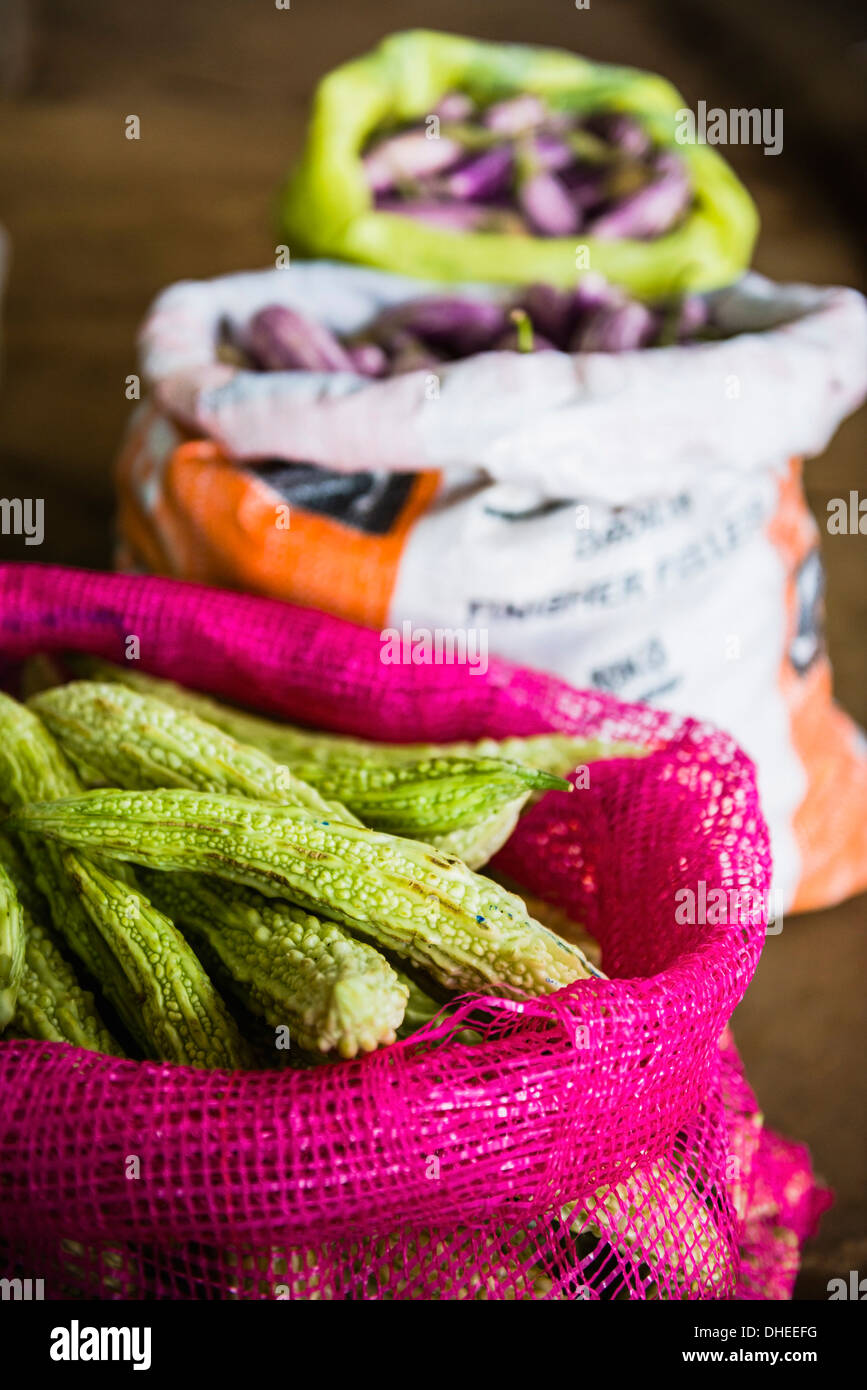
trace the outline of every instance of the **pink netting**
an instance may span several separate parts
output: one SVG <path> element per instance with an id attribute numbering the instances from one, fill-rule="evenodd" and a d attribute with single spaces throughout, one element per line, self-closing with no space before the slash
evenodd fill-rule
<path id="1" fill-rule="evenodd" d="M 11 664 L 34 650 L 76 648 L 122 660 L 129 636 L 139 637 L 142 668 L 263 710 L 359 735 L 426 741 L 550 730 L 641 744 L 649 756 L 593 764 L 589 786 L 574 794 L 548 793 L 523 819 L 497 864 L 527 889 L 584 922 L 601 943 L 609 981 L 588 981 L 529 1004 L 472 999 L 454 1020 L 360 1061 L 305 1071 L 224 1074 L 109 1059 L 62 1046 L 8 1042 L 0 1045 L 0 1246 L 9 1273 L 46 1279 L 46 1296 L 305 1298 L 777 1298 L 791 1295 L 799 1247 L 828 1198 L 814 1185 L 806 1152 L 767 1133 L 725 1027 L 755 968 L 764 933 L 763 916 L 731 895 L 728 925 L 677 925 L 674 894 L 682 886 L 765 891 L 770 870 L 751 764 L 726 736 L 695 723 L 569 687 L 557 680 L 495 661 L 483 677 L 460 666 L 384 666 L 378 634 L 317 613 L 171 581 L 13 565 L 0 567 L 0 655 Z M 470 1045 L 452 1038 L 469 1014 L 485 1041 Z M 129 1155 L 139 1157 L 139 1178 L 127 1177 Z"/>

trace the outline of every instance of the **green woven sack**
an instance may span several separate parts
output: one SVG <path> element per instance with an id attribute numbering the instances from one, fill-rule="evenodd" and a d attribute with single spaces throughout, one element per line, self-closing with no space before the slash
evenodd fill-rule
<path id="1" fill-rule="evenodd" d="M 676 112 L 686 107 L 677 90 L 660 77 L 632 69 L 589 61 L 561 50 L 493 43 L 422 30 L 395 34 L 370 53 L 335 69 L 319 83 L 304 152 L 282 195 L 283 234 L 293 255 L 341 258 L 423 278 L 447 281 L 477 280 L 521 284 L 542 281 L 562 286 L 575 285 L 588 267 L 643 298 L 715 288 L 734 281 L 748 265 L 758 227 L 757 211 L 749 195 L 722 158 L 707 145 L 675 142 Z M 360 156 L 372 133 L 383 125 L 420 118 L 431 112 L 443 93 L 462 89 L 482 104 L 521 92 L 539 94 L 553 107 L 576 113 L 612 110 L 635 114 L 658 145 L 675 149 L 686 165 L 694 187 L 695 206 L 675 230 L 651 241 L 554 238 L 440 230 L 393 212 L 374 211 Z"/>

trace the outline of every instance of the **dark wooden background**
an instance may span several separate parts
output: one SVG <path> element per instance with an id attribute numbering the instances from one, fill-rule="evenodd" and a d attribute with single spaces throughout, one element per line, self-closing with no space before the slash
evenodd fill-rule
<path id="1" fill-rule="evenodd" d="M 143 5 L 113 0 L 0 0 L 0 217 L 13 237 L 14 257 L 3 313 L 5 350 L 0 387 L 0 496 L 45 497 L 46 537 L 39 559 L 94 566 L 111 564 L 111 460 L 128 411 L 123 378 L 135 368 L 135 328 L 153 294 L 171 281 L 262 265 L 273 259 L 272 203 L 279 180 L 299 146 L 312 87 L 320 74 L 394 29 L 418 25 L 505 39 L 565 45 L 589 56 L 658 69 L 677 83 L 691 105 L 784 107 L 785 146 L 778 158 L 743 148 L 727 152 L 757 198 L 764 222 L 756 266 L 775 277 L 865 286 L 864 236 L 867 26 L 857 7 L 835 0 L 725 0 L 593 0 L 586 11 L 569 0 L 363 0 L 293 0 L 287 12 L 268 0 L 152 0 Z M 734 1028 L 769 1123 L 808 1142 L 818 1167 L 837 1190 L 837 1202 L 806 1252 L 799 1296 L 825 1298 L 827 1279 L 867 1268 L 864 1026 L 865 900 L 789 921 L 769 944 Z M 829 639 L 840 701 L 867 723 L 866 542 L 859 536 L 830 536 L 822 529 L 828 580 Z M 823 522 L 828 499 L 864 486 L 865 411 L 844 425 L 825 457 L 808 468 L 809 499 Z M 34 551 L 0 536 L 3 557 L 33 559 Z M 124 139 L 124 117 L 141 117 L 141 141 Z"/>

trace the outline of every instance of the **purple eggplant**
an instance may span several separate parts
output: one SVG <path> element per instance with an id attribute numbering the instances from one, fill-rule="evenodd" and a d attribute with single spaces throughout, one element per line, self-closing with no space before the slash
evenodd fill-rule
<path id="1" fill-rule="evenodd" d="M 387 374 L 389 370 L 389 361 L 387 355 L 381 346 L 372 342 L 361 342 L 347 348 L 347 353 L 353 365 L 355 371 L 362 375 L 373 377 L 381 377 Z"/>
<path id="2" fill-rule="evenodd" d="M 640 302 L 625 300 L 617 306 L 602 306 L 592 311 L 578 326 L 574 333 L 570 347 L 571 352 L 620 352 L 634 350 L 649 346 L 656 338 L 660 325 L 659 317 Z"/>
<path id="3" fill-rule="evenodd" d="M 589 271 L 582 279 L 577 287 L 571 294 L 573 314 L 582 319 L 600 309 L 614 310 L 621 307 L 626 301 L 625 296 L 621 290 L 613 286 L 598 272 Z"/>
<path id="4" fill-rule="evenodd" d="M 575 203 L 584 219 L 589 213 L 600 208 L 605 202 L 605 169 L 578 164 L 564 170 L 557 176 Z"/>
<path id="5" fill-rule="evenodd" d="M 567 346 L 576 316 L 576 309 L 572 295 L 546 284 L 540 283 L 529 286 L 520 296 L 519 306 L 526 310 L 532 322 L 540 331 L 536 339 L 541 335 L 552 344 L 563 349 Z"/>
<path id="6" fill-rule="evenodd" d="M 441 201 L 434 198 L 424 199 L 402 199 L 395 197 L 377 197 L 376 206 L 378 211 L 395 213 L 439 228 L 446 231 L 461 232 L 481 229 L 490 216 L 490 208 L 483 204 L 463 201 Z"/>
<path id="7" fill-rule="evenodd" d="M 520 184 L 518 191 L 519 206 L 536 232 L 547 236 L 562 237 L 574 234 L 581 228 L 582 219 L 578 204 L 555 174 L 544 171 L 533 173 Z"/>
<path id="8" fill-rule="evenodd" d="M 679 300 L 660 306 L 661 322 L 656 342 L 656 346 L 670 346 L 680 343 L 687 343 L 692 341 L 708 326 L 709 314 L 706 302 L 700 295 L 686 295 Z"/>
<path id="9" fill-rule="evenodd" d="M 534 333 L 532 345 L 529 349 L 521 346 L 518 328 L 513 328 L 492 343 L 490 351 L 536 352 L 549 350 L 561 351 L 557 345 L 539 333 Z"/>
<path id="10" fill-rule="evenodd" d="M 514 158 L 511 148 L 506 145 L 501 145 L 472 158 L 448 175 L 445 181 L 445 188 L 452 197 L 461 200 L 486 199 L 509 190 Z"/>
<path id="11" fill-rule="evenodd" d="M 509 316 L 514 326 L 498 337 L 491 346 L 493 350 L 526 353 L 555 349 L 555 344 L 536 331 L 530 316 L 525 309 L 519 307 L 512 310 Z"/>
<path id="12" fill-rule="evenodd" d="M 411 183 L 450 168 L 463 156 L 463 147 L 456 141 L 446 137 L 429 138 L 424 130 L 411 130 L 385 138 L 373 145 L 362 158 L 369 186 L 376 193 L 387 191 L 402 183 Z"/>
<path id="13" fill-rule="evenodd" d="M 545 104 L 537 96 L 530 94 L 523 94 L 492 104 L 485 111 L 481 120 L 486 128 L 505 135 L 516 135 L 542 125 L 549 120 L 551 114 Z"/>
<path id="14" fill-rule="evenodd" d="M 601 138 L 621 151 L 636 158 L 641 158 L 649 153 L 651 146 L 651 140 L 640 124 L 634 117 L 622 112 L 604 112 L 590 117 L 585 124 L 587 130 Z"/>
<path id="15" fill-rule="evenodd" d="M 245 347 L 264 368 L 270 370 L 354 371 L 352 360 L 338 340 L 323 324 L 305 317 L 286 306 L 272 305 L 259 311 L 249 322 L 245 337 Z"/>
<path id="16" fill-rule="evenodd" d="M 484 349 L 508 327 L 507 311 L 502 306 L 487 300 L 444 295 L 419 298 L 384 311 L 366 332 L 387 348 L 394 335 L 408 334 L 420 339 L 426 344 L 453 357 L 462 357 Z"/>
<path id="17" fill-rule="evenodd" d="M 434 108 L 434 112 L 442 122 L 452 123 L 470 120 L 475 114 L 475 103 L 467 94 L 459 91 L 452 91 L 443 95 Z"/>
<path id="18" fill-rule="evenodd" d="M 558 172 L 569 167 L 575 162 L 575 155 L 567 140 L 558 135 L 543 131 L 533 136 L 531 144 L 531 157 L 538 170 Z"/>
<path id="19" fill-rule="evenodd" d="M 409 332 L 400 332 L 393 336 L 390 343 L 391 351 L 389 374 L 396 375 L 422 370 L 435 371 L 441 364 L 444 359 L 417 336 Z"/>
<path id="20" fill-rule="evenodd" d="M 676 336 L 679 341 L 690 341 L 709 325 L 709 312 L 706 300 L 695 294 L 685 296 L 681 303 L 676 323 Z"/>
<path id="21" fill-rule="evenodd" d="M 587 225 L 588 234 L 607 240 L 626 238 L 641 239 L 653 238 L 668 232 L 680 219 L 690 205 L 692 194 L 685 168 L 676 155 L 661 155 L 655 162 L 656 177 L 647 187 L 622 200 L 608 211 L 600 214 Z"/>
<path id="22" fill-rule="evenodd" d="M 377 198 L 376 210 L 395 213 L 442 230 L 457 233 L 475 231 L 504 235 L 527 235 L 530 231 L 529 225 L 519 213 L 507 206 L 499 207 L 490 203 L 440 200 L 436 198 L 403 200 L 396 198 Z"/>

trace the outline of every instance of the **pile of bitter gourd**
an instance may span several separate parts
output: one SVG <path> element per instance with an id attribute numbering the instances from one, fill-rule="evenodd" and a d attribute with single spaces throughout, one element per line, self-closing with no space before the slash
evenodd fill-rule
<path id="1" fill-rule="evenodd" d="M 43 686 L 24 705 L 0 693 L 0 955 L 0 1033 L 204 1067 L 235 1068 L 351 1057 L 406 1036 L 433 1018 L 450 995 L 470 991 L 525 999 L 601 973 L 575 942 L 543 925 L 520 897 L 478 871 L 508 837 L 528 799 L 537 791 L 567 785 L 559 774 L 604 755 L 639 751 L 550 735 L 438 747 L 376 744 L 279 725 L 126 668 L 70 657 L 75 680 Z M 563 1238 L 598 1271 L 603 1286 L 622 1287 L 614 1268 L 636 1245 L 635 1213 L 650 1202 L 653 1219 L 642 1226 L 639 1278 L 646 1297 L 717 1297 L 728 1279 L 730 1253 L 709 1207 L 692 1192 L 681 1161 L 661 1160 L 559 1211 Z M 271 1277 L 303 1297 L 333 1297 L 333 1290 L 310 1293 L 300 1255 L 280 1252 Z M 551 1278 L 532 1264 L 514 1297 L 550 1297 Z M 488 1297 L 518 1266 L 494 1263 L 472 1297 Z M 263 1292 L 253 1268 L 239 1277 L 239 1293 Z M 556 914 L 553 920 L 573 937 L 575 926 Z"/>
<path id="2" fill-rule="evenodd" d="M 600 748 L 555 735 L 439 747 L 377 744 L 288 727 L 228 707 L 140 672 L 78 657 L 71 668 L 80 678 L 38 688 L 25 705 L 0 694 L 0 961 L 0 1028 L 9 1035 L 67 1041 L 83 1047 L 199 1066 L 232 1068 L 349 1057 L 391 1043 L 433 1018 L 451 996 L 468 992 L 527 999 L 600 973 L 578 946 L 534 919 L 523 900 L 478 870 L 504 842 L 529 798 L 542 789 L 568 786 L 561 773 L 600 754 Z"/>

